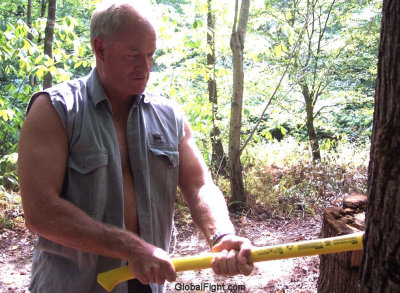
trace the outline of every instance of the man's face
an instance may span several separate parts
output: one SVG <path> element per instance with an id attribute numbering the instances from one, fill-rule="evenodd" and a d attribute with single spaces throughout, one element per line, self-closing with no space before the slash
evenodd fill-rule
<path id="1" fill-rule="evenodd" d="M 116 33 L 111 43 L 105 43 L 104 48 L 103 77 L 102 81 L 106 91 L 107 92 L 117 93 L 123 97 L 143 93 L 145 89 L 153 63 L 153 56 L 156 49 L 156 36 L 154 31 L 149 23 L 138 21 L 130 17 L 123 20 L 119 29 Z"/>

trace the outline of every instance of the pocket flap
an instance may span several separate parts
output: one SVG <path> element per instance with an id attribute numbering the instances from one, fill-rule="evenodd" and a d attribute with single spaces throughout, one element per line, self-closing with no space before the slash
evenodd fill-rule
<path id="1" fill-rule="evenodd" d="M 72 168 L 82 174 L 86 174 L 100 167 L 108 165 L 108 154 L 104 151 L 96 151 L 94 152 L 88 152 L 76 154 L 70 154 L 68 161 L 68 167 Z"/>
<path id="2" fill-rule="evenodd" d="M 174 149 L 170 148 L 166 149 L 167 148 L 160 148 L 152 146 L 150 146 L 149 149 L 154 155 L 158 156 L 162 156 L 166 158 L 168 161 L 171 166 L 176 167 L 179 165 L 179 154 L 178 149 Z"/>

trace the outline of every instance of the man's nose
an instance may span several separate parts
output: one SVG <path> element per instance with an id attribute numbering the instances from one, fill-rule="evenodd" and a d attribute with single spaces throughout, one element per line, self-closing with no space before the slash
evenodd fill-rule
<path id="1" fill-rule="evenodd" d="M 152 66 L 152 62 L 147 58 L 143 57 L 138 60 L 138 62 L 135 67 L 136 70 L 142 72 L 150 72 Z"/>

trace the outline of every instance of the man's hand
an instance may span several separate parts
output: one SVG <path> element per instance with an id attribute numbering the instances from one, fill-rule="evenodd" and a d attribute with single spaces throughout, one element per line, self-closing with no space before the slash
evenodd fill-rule
<path id="1" fill-rule="evenodd" d="M 141 283 L 146 284 L 156 283 L 160 285 L 164 284 L 165 280 L 172 282 L 176 280 L 177 275 L 174 267 L 172 263 L 168 254 L 163 250 L 148 243 L 141 241 L 140 248 L 136 250 L 134 254 L 129 260 L 129 268 L 133 274 Z"/>
<path id="2" fill-rule="evenodd" d="M 249 264 L 248 261 L 250 257 L 251 251 L 251 245 L 250 241 L 246 238 L 241 237 L 234 235 L 226 235 L 212 248 L 212 252 L 220 252 L 220 254 L 213 259 L 212 268 L 215 273 L 219 275 L 230 276 L 241 274 L 246 276 L 250 275 L 254 268 L 254 264 Z"/>

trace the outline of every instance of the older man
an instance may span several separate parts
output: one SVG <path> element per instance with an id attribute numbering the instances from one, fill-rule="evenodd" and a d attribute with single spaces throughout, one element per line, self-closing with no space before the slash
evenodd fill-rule
<path id="1" fill-rule="evenodd" d="M 128 263 L 137 280 L 121 284 L 113 292 L 162 292 L 165 280 L 175 281 L 176 273 L 167 252 L 172 228 L 174 202 L 177 186 L 181 189 L 194 221 L 206 238 L 213 250 L 223 252 L 214 261 L 212 270 L 221 275 L 250 274 L 254 266 L 247 264 L 250 253 L 250 244 L 248 240 L 235 235 L 222 194 L 212 181 L 201 155 L 196 147 L 188 122 L 172 102 L 145 92 L 156 48 L 156 34 L 150 22 L 128 3 L 104 5 L 93 12 L 91 22 L 91 40 L 97 67 L 86 77 L 61 84 L 33 95 L 20 139 L 19 152 L 19 177 L 27 227 L 40 235 L 33 257 L 30 291 L 35 292 L 105 292 L 96 282 L 96 274 Z"/>

